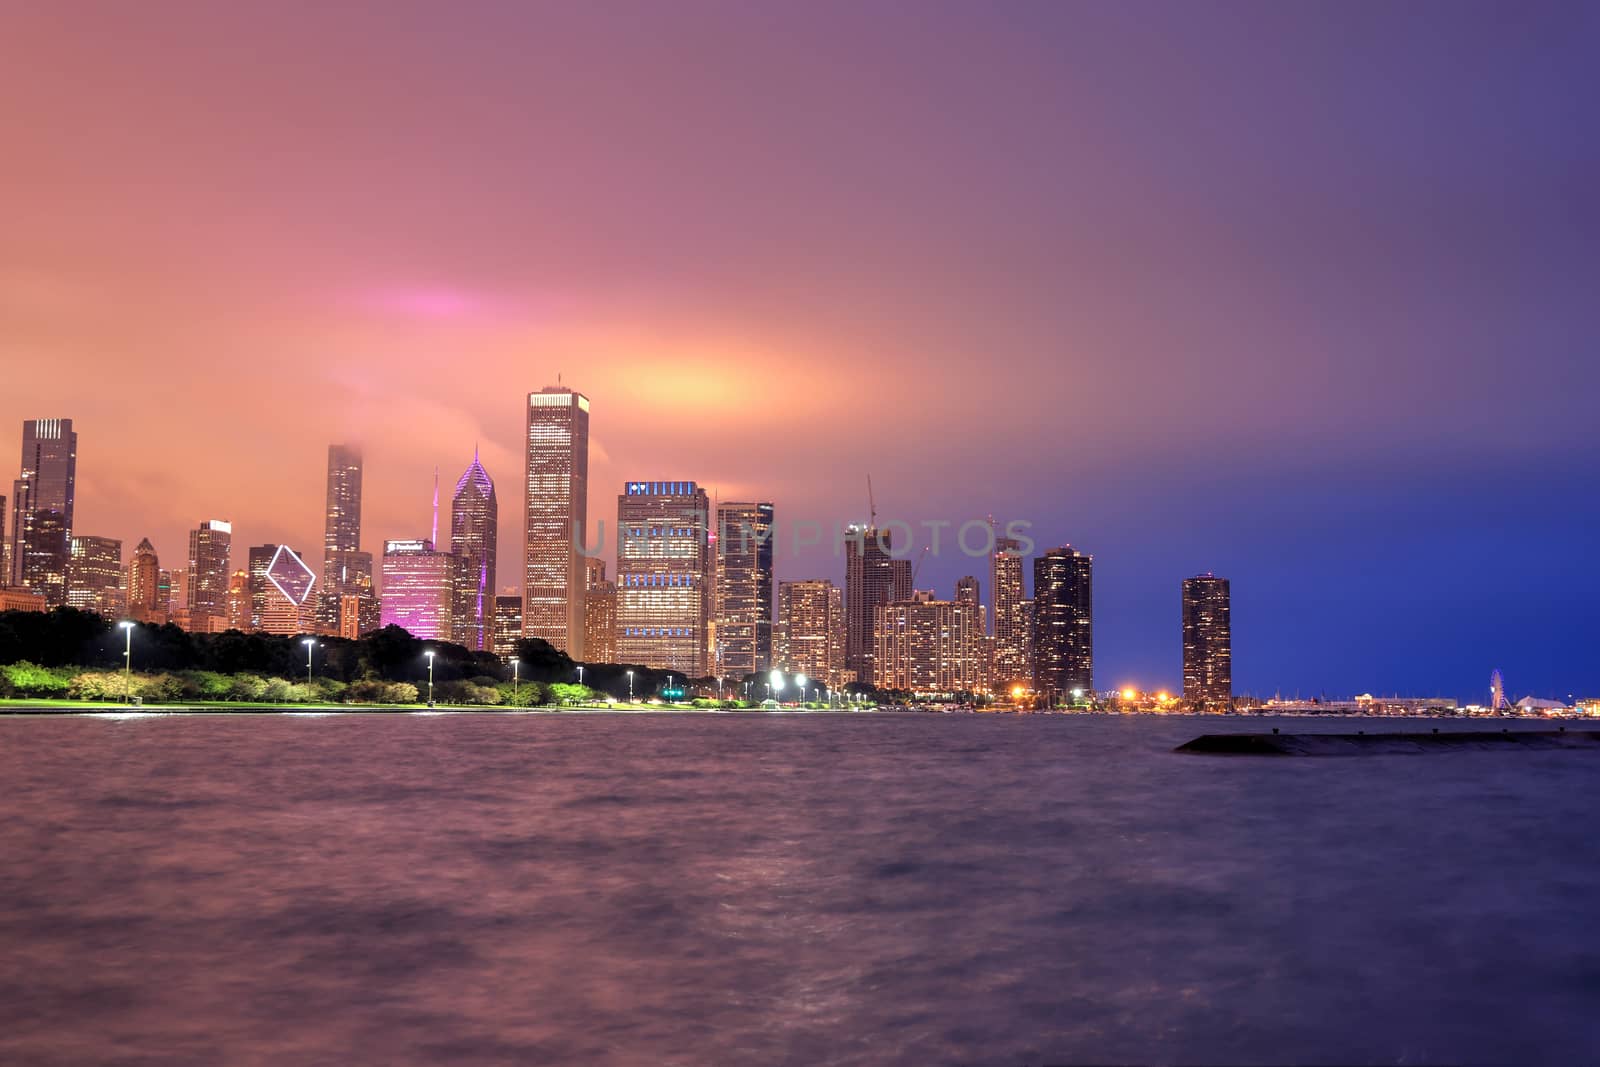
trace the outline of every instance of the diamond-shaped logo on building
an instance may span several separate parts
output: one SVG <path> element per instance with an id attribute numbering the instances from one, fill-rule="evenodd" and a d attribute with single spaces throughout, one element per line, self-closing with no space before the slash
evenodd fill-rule
<path id="1" fill-rule="evenodd" d="M 279 545 L 266 572 L 267 577 L 283 596 L 296 606 L 304 604 L 315 584 L 315 575 L 297 554 L 285 545 Z"/>

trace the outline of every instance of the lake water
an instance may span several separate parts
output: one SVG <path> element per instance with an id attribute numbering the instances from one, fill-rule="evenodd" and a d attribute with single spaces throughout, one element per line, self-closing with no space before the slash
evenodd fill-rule
<path id="1" fill-rule="evenodd" d="M 1171 747 L 1201 732 L 1266 729 L 1261 720 L 931 716 L 346 715 L 0 719 L 0 1062 L 8 1064 L 867 1064 L 1596 1062 L 1600 1047 L 1600 755 L 1587 752 L 1464 753 L 1341 759 L 1231 759 L 1173 755 Z M 1284 729 L 1354 730 L 1350 722 L 1293 720 Z M 1367 731 L 1426 725 L 1360 722 Z"/>

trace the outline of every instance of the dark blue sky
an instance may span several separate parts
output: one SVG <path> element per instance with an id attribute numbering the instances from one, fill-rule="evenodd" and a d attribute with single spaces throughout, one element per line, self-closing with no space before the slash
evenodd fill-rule
<path id="1" fill-rule="evenodd" d="M 1600 578 L 1586 551 L 1597 517 L 1593 403 L 1600 390 L 1600 8 L 1592 4 L 605 4 L 43 6 L 11 17 L 0 94 L 7 160 L 0 265 L 0 428 L 40 415 L 78 419 L 83 529 L 182 557 L 184 531 L 203 517 L 231 518 L 243 543 L 317 544 L 322 454 L 329 440 L 360 440 L 368 452 L 367 543 L 424 530 L 432 467 L 459 474 L 477 446 L 502 491 L 502 585 L 516 585 L 522 394 L 563 376 L 594 399 L 591 516 L 609 519 L 626 478 L 695 478 L 729 499 L 773 499 L 781 520 L 861 518 L 871 472 L 884 513 L 908 519 L 1028 518 L 1042 544 L 1069 542 L 1096 554 L 1099 680 L 1176 686 L 1178 581 L 1207 568 L 1234 579 L 1238 686 L 1255 691 L 1480 695 L 1497 666 L 1515 695 L 1600 694 Z M 195 410 L 228 412 L 204 448 L 174 459 L 170 429 Z M 948 593 L 965 560 L 930 560 L 918 581 Z M 843 573 L 836 560 L 780 561 L 780 577 Z"/>

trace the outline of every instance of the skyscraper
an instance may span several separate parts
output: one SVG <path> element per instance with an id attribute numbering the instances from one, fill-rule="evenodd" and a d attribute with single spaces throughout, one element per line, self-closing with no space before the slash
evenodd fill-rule
<path id="1" fill-rule="evenodd" d="M 1209 573 L 1182 581 L 1182 625 L 1184 700 L 1201 706 L 1214 707 L 1229 704 L 1232 698 L 1231 673 L 1231 593 L 1229 580 Z"/>
<path id="2" fill-rule="evenodd" d="M 1001 693 L 1020 683 L 1031 683 L 1031 666 L 1028 660 L 1029 634 L 1029 620 L 1025 603 L 1024 568 L 1020 541 L 1010 538 L 998 538 L 991 562 L 991 590 L 994 610 L 993 625 L 993 685 Z"/>
<path id="3" fill-rule="evenodd" d="M 66 602 L 70 606 L 112 618 L 124 613 L 123 574 L 120 540 L 93 536 L 73 536 L 71 547 L 71 556 L 68 568 Z"/>
<path id="4" fill-rule="evenodd" d="M 788 672 L 803 673 L 829 686 L 839 686 L 845 682 L 845 629 L 842 591 L 826 578 L 780 582 L 778 596 L 779 617 L 775 653 L 775 665 Z"/>
<path id="5" fill-rule="evenodd" d="M 870 681 L 874 676 L 873 664 L 876 656 L 876 609 L 888 603 L 910 599 L 912 574 L 910 559 L 895 557 L 892 530 L 853 526 L 846 531 L 846 666 L 860 681 Z"/>
<path id="6" fill-rule="evenodd" d="M 325 531 L 318 613 L 320 626 L 325 632 L 344 631 L 352 626 L 361 634 L 378 626 L 378 611 L 373 589 L 373 561 L 371 553 L 360 550 L 362 510 L 363 458 L 359 448 L 349 445 L 329 445 L 325 505 Z M 354 617 L 349 627 L 345 622 L 345 597 L 356 596 Z"/>
<path id="7" fill-rule="evenodd" d="M 249 552 L 248 585 L 252 628 L 273 634 L 290 635 L 311 632 L 316 625 L 315 573 L 299 554 L 288 546 L 278 544 L 252 547 Z"/>
<path id="8" fill-rule="evenodd" d="M 588 556 L 586 563 L 585 611 L 586 615 L 585 658 L 590 663 L 616 663 L 616 618 L 617 604 L 616 583 L 607 580 L 604 560 Z"/>
<path id="9" fill-rule="evenodd" d="M 773 577 L 773 533 L 774 511 L 772 503 L 721 503 L 717 510 L 717 534 L 715 550 L 716 576 L 714 587 L 717 658 L 715 669 L 719 675 L 737 676 L 769 669 L 772 661 Z"/>
<path id="10" fill-rule="evenodd" d="M 951 601 L 936 600 L 931 593 L 916 593 L 909 599 L 880 606 L 877 610 L 875 669 L 873 684 L 879 688 L 903 690 L 926 695 L 945 695 L 981 692 L 985 687 L 983 676 L 983 611 L 974 594 Z"/>
<path id="11" fill-rule="evenodd" d="M 583 394 L 555 385 L 528 395 L 526 453 L 524 635 L 543 639 L 577 659 L 583 658 L 584 608 L 584 576 L 581 547 L 587 536 L 587 479 L 589 400 Z"/>
<path id="12" fill-rule="evenodd" d="M 712 572 L 709 531 L 709 498 L 693 481 L 631 481 L 618 498 L 617 537 L 617 661 L 679 671 L 694 677 L 707 675 L 706 636 L 711 606 L 709 585 Z"/>
<path id="13" fill-rule="evenodd" d="M 253 624 L 253 608 L 249 570 L 235 570 L 230 576 L 227 603 L 227 620 L 229 629 L 248 633 L 255 628 Z"/>
<path id="14" fill-rule="evenodd" d="M 1078 552 L 1069 545 L 1050 550 L 1034 559 L 1033 632 L 1034 687 L 1050 703 L 1075 702 L 1092 697 L 1093 690 L 1092 585 L 1092 556 Z"/>
<path id="15" fill-rule="evenodd" d="M 452 641 L 452 622 L 456 582 L 460 571 L 459 556 L 435 551 L 432 541 L 424 539 L 386 541 L 382 566 L 381 625 L 398 625 L 418 639 Z"/>
<path id="16" fill-rule="evenodd" d="M 514 655 L 517 642 L 522 639 L 523 629 L 522 617 L 523 599 L 520 595 L 502 596 L 494 597 L 493 636 L 493 653 L 505 659 Z"/>
<path id="17" fill-rule="evenodd" d="M 165 601 L 166 592 L 161 586 L 161 570 L 157 553 L 148 538 L 143 538 L 136 547 L 128 565 L 127 589 L 128 611 L 131 618 L 139 621 L 162 622 L 166 620 L 168 607 Z"/>
<path id="18" fill-rule="evenodd" d="M 43 595 L 51 607 L 66 603 L 66 573 L 70 557 L 74 513 L 77 439 L 71 419 L 36 419 L 23 422 L 20 471 L 11 497 L 11 568 L 10 583 Z"/>
<path id="19" fill-rule="evenodd" d="M 190 533 L 187 606 L 190 627 L 197 632 L 209 632 L 212 626 L 208 619 L 227 620 L 227 596 L 230 568 L 231 524 L 221 520 L 206 520 Z"/>
<path id="20" fill-rule="evenodd" d="M 498 510 L 494 485 L 481 464 L 475 450 L 475 458 L 457 482 L 451 504 L 451 551 L 461 559 L 460 567 L 464 580 L 458 584 L 452 627 L 452 640 L 474 651 L 491 651 L 496 569 Z"/>

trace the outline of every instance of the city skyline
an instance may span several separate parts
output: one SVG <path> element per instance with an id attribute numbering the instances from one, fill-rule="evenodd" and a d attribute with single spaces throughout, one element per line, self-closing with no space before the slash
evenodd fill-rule
<path id="1" fill-rule="evenodd" d="M 195 12 L 170 36 L 132 12 L 102 11 L 89 26 L 42 8 L 13 19 L 18 59 L 0 72 L 0 113 L 15 132 L 0 269 L 0 443 L 26 418 L 71 417 L 79 434 L 77 534 L 153 544 L 170 574 L 185 569 L 188 532 L 213 515 L 235 523 L 240 544 L 319 545 L 322 468 L 330 441 L 363 449 L 365 550 L 425 531 L 431 470 L 456 470 L 475 440 L 500 490 L 501 586 L 518 565 L 525 426 L 517 399 L 563 377 L 596 399 L 586 503 L 597 518 L 629 477 L 662 469 L 694 478 L 722 500 L 771 500 L 787 518 L 868 522 L 867 474 L 883 514 L 908 519 L 1028 518 L 1040 546 L 1070 542 L 1095 555 L 1096 677 L 1179 688 L 1172 613 L 1177 580 L 1210 570 L 1232 579 L 1235 691 L 1441 693 L 1474 698 L 1495 666 L 1521 691 L 1555 697 L 1599 688 L 1600 577 L 1586 559 L 1600 467 L 1588 427 L 1597 378 L 1592 138 L 1577 137 L 1595 81 L 1583 11 L 1544 7 L 1511 21 L 1472 5 L 1454 11 L 1174 10 L 1161 20 L 1061 5 L 1019 8 L 1003 21 L 944 7 L 928 11 L 926 33 L 879 9 L 814 21 L 796 12 L 634 12 L 632 34 L 604 12 L 516 13 L 465 30 L 448 12 L 409 10 L 375 23 L 354 12 Z M 777 565 L 777 580 L 844 575 L 821 550 Z M 931 557 L 916 584 L 940 590 L 983 567 Z M 762 72 L 775 112 L 740 103 L 752 71 Z M 512 41 L 539 41 L 549 61 L 531 65 Z M 252 117 L 221 137 L 212 115 Z M 427 107 L 395 106 L 400 83 Z M 252 63 L 216 64 L 248 43 Z M 1495 560 L 1491 589 L 1473 577 Z"/>

